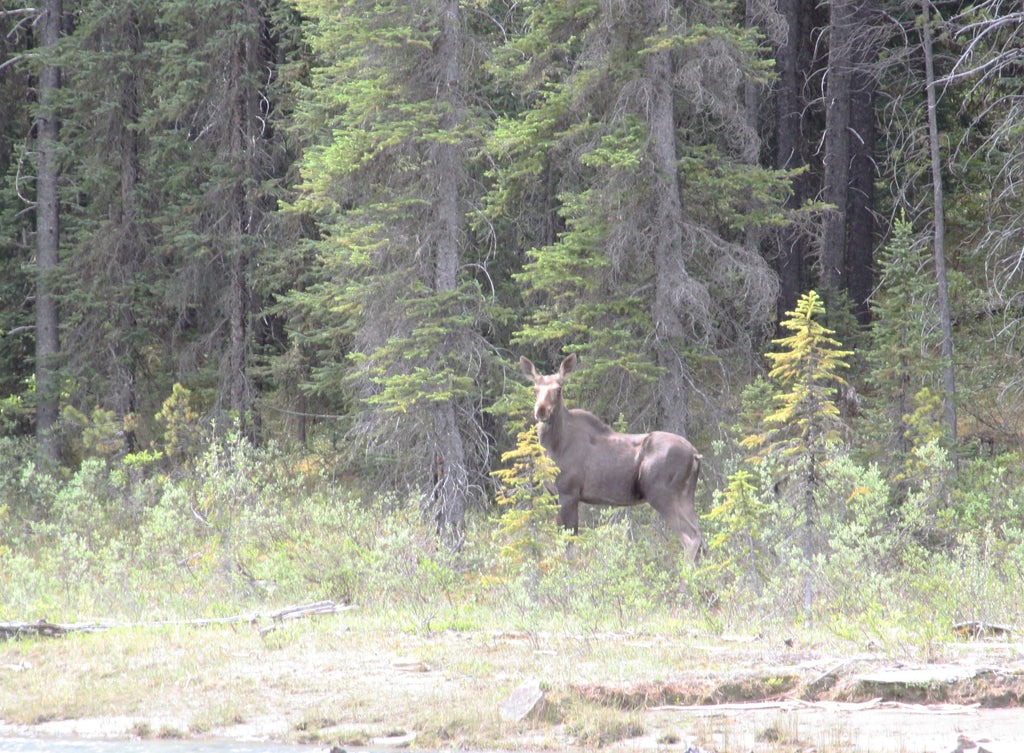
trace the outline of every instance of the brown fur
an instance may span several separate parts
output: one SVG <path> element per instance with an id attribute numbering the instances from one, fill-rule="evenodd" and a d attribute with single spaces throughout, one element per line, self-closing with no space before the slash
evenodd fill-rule
<path id="1" fill-rule="evenodd" d="M 538 422 L 540 443 L 560 471 L 556 484 L 560 508 L 558 517 L 561 524 L 574 531 L 578 530 L 578 507 L 580 502 L 618 506 L 632 506 L 645 501 L 657 510 L 671 530 L 677 534 L 691 559 L 695 559 L 706 550 L 695 508 L 695 492 L 702 457 L 686 438 L 667 432 L 656 431 L 646 434 L 623 434 L 614 431 L 589 411 L 565 408 L 561 396 L 561 388 L 567 376 L 578 364 L 574 353 L 563 361 L 556 375 L 540 375 L 529 358 L 521 357 L 522 372 L 534 384 L 535 398 L 534 415 Z"/>

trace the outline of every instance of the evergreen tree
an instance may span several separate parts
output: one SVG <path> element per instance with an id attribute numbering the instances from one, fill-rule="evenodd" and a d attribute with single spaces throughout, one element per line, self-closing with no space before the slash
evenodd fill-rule
<path id="1" fill-rule="evenodd" d="M 490 144 L 498 165 L 491 212 L 515 212 L 508 203 L 539 184 L 544 187 L 537 213 L 557 213 L 558 221 L 546 232 L 540 218 L 526 222 L 539 228 L 528 237 L 538 241 L 519 280 L 533 309 L 516 342 L 554 354 L 566 343 L 572 343 L 588 361 L 588 402 L 600 412 L 644 416 L 641 422 L 685 433 L 695 370 L 704 365 L 697 352 L 742 351 L 774 308 L 777 281 L 757 251 L 744 244 L 748 226 L 774 222 L 787 187 L 786 177 L 749 166 L 749 144 L 756 141 L 742 106 L 746 78 L 764 78 L 766 64 L 753 36 L 736 27 L 719 6 L 687 7 L 651 0 L 637 4 L 539 3 L 529 6 L 528 32 L 511 47 L 507 78 L 528 107 L 501 123 Z"/>
<path id="2" fill-rule="evenodd" d="M 294 21 L 279 2 L 260 0 L 157 3 L 156 23 L 162 34 L 151 50 L 157 65 L 151 89 L 152 103 L 143 124 L 162 137 L 151 145 L 144 168 L 161 177 L 160 194 L 167 200 L 153 219 L 171 231 L 161 239 L 174 270 L 161 294 L 177 319 L 170 333 L 179 370 L 186 373 L 204 370 L 213 408 L 232 411 L 245 422 L 257 393 L 250 373 L 259 302 L 254 289 L 254 271 L 264 250 L 271 211 L 275 210 L 281 177 L 287 165 L 282 133 L 274 127 L 280 114 L 275 106 L 278 69 L 291 49 Z"/>
<path id="3" fill-rule="evenodd" d="M 935 309 L 935 284 L 923 275 L 927 261 L 923 247 L 915 243 L 912 226 L 904 217 L 894 222 L 892 237 L 884 250 L 879 255 L 879 289 L 873 299 L 873 323 L 867 360 L 871 370 L 867 380 L 872 392 L 874 401 L 879 403 L 890 438 L 882 446 L 888 445 L 899 467 L 914 445 L 908 418 L 913 411 L 913 397 L 924 387 L 934 385 L 938 368 L 938 325 Z"/>
<path id="4" fill-rule="evenodd" d="M 31 127 L 30 101 L 26 94 L 30 87 L 31 68 L 25 59 L 36 9 L 26 7 L 0 15 L 0 106 L 0 253 L 0 399 L 11 398 L 4 406 L 0 420 L 0 432 L 25 434 L 31 430 L 31 408 L 27 403 L 27 387 L 31 382 L 34 369 L 34 332 L 32 307 L 34 280 L 26 260 L 32 258 L 31 235 L 34 228 L 25 203 L 32 194 L 30 176 L 24 172 L 27 161 L 26 148 Z"/>
<path id="5" fill-rule="evenodd" d="M 480 287 L 464 216 L 475 200 L 471 156 L 483 114 L 471 95 L 478 78 L 478 32 L 456 0 L 372 3 L 355 0 L 338 5 L 301 0 L 296 7 L 317 21 L 311 39 L 318 65 L 302 98 L 299 126 L 316 137 L 304 155 L 300 209 L 316 216 L 323 239 L 316 244 L 321 278 L 289 301 L 299 333 L 323 365 L 311 379 L 340 379 L 358 406 L 350 435 L 356 445 L 370 448 L 380 478 L 423 490 L 440 529 L 457 545 L 467 506 L 485 478 L 486 439 L 477 409 L 490 355 L 480 332 L 486 326 L 487 306 Z M 330 352 L 341 340 L 349 352 Z M 309 337 L 301 332 L 302 325 L 313 325 Z"/>
<path id="6" fill-rule="evenodd" d="M 278 70 L 299 27 L 274 1 L 137 2 L 132 0 L 103 3 L 84 0 L 76 6 L 76 28 L 61 49 L 68 82 L 61 102 L 66 111 L 63 202 L 67 206 L 60 291 L 65 312 L 63 359 L 68 388 L 66 400 L 81 415 L 99 404 L 119 417 L 142 414 L 143 421 L 132 424 L 150 433 L 154 415 L 175 382 L 183 381 L 197 389 L 208 418 L 231 413 L 255 431 L 251 409 L 257 392 L 250 375 L 259 301 L 254 293 L 252 270 L 262 252 L 279 176 L 286 166 L 274 102 Z M 130 449 L 135 437 L 125 434 Z"/>
<path id="7" fill-rule="evenodd" d="M 764 418 L 767 433 L 746 438 L 744 444 L 758 449 L 758 457 L 771 456 L 778 464 L 787 480 L 787 498 L 800 512 L 806 573 L 804 602 L 806 617 L 810 620 L 813 601 L 812 570 L 814 557 L 821 549 L 815 540 L 822 535 L 819 523 L 818 494 L 822 487 L 831 449 L 842 440 L 840 411 L 833 398 L 837 385 L 846 384 L 839 371 L 848 367 L 844 359 L 852 353 L 841 350 L 831 331 L 814 318 L 825 313 L 823 302 L 814 290 L 799 299 L 796 308 L 781 325 L 793 334 L 774 340 L 781 350 L 766 354 L 774 365 L 768 375 L 778 384 L 780 391 L 775 397 L 779 407 Z"/>
<path id="8" fill-rule="evenodd" d="M 100 405 L 119 417 L 132 416 L 144 403 L 139 394 L 154 376 L 147 367 L 161 357 L 161 305 L 154 289 L 164 268 L 159 257 L 149 252 L 158 236 L 150 220 L 154 206 L 146 192 L 153 185 L 139 169 L 146 142 L 139 127 L 140 110 L 146 105 L 144 89 L 153 70 L 144 50 L 155 34 L 152 14 L 144 5 L 122 2 L 85 2 L 79 6 L 75 31 L 64 49 L 67 77 L 64 105 L 71 114 L 63 133 L 65 153 L 77 158 L 65 160 L 74 190 L 65 192 L 66 218 L 63 244 L 65 260 L 61 289 L 65 312 L 64 335 L 65 374 L 75 389 L 66 397 L 76 409 L 87 412 Z M 134 434 L 128 434 L 128 450 L 134 446 Z"/>

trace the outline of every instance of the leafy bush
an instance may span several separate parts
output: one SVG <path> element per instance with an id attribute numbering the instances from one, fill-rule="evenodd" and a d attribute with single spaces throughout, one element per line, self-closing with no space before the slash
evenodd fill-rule
<path id="1" fill-rule="evenodd" d="M 796 519 L 780 503 L 770 462 L 752 466 L 736 458 L 705 527 L 715 550 L 696 570 L 687 563 L 678 543 L 648 506 L 615 511 L 587 508 L 589 524 L 574 538 L 559 529 L 538 487 L 522 488 L 500 514 L 472 519 L 457 554 L 441 544 L 433 521 L 422 516 L 418 499 L 364 497 L 338 483 L 325 459 L 285 454 L 275 447 L 256 448 L 239 436 L 229 436 L 192 458 L 189 474 L 171 472 L 153 455 L 85 459 L 77 472 L 60 478 L 29 462 L 0 461 L 0 598 L 7 619 L 80 620 L 97 617 L 143 620 L 221 616 L 323 599 L 358 604 L 360 618 L 411 631 L 487 627 L 539 632 L 563 629 L 575 632 L 685 630 L 697 624 L 711 630 L 760 632 L 802 621 L 807 578 L 815 592 L 815 622 L 845 636 L 889 640 L 894 632 L 925 652 L 952 622 L 962 618 L 1017 623 L 1023 608 L 1019 585 L 1024 573 L 1019 489 L 1014 462 L 968 465 L 955 485 L 944 473 L 944 452 L 919 450 L 925 482 L 894 508 L 889 483 L 877 466 L 864 466 L 837 447 L 831 451 L 817 490 L 819 545 L 811 562 L 805 560 Z"/>

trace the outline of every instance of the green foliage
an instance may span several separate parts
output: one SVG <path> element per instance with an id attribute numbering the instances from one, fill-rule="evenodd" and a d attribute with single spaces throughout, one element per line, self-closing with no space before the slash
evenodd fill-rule
<path id="1" fill-rule="evenodd" d="M 179 384 L 175 384 L 169 397 L 164 401 L 160 412 L 155 415 L 155 419 L 163 429 L 163 442 L 161 451 L 171 458 L 181 461 L 194 457 L 206 444 L 205 432 L 201 424 L 201 418 L 191 391 Z"/>
<path id="2" fill-rule="evenodd" d="M 526 570 L 542 571 L 550 567 L 552 558 L 560 556 L 559 552 L 567 542 L 566 534 L 558 528 L 556 521 L 558 506 L 557 494 L 552 492 L 559 471 L 538 443 L 536 425 L 518 434 L 516 447 L 502 454 L 503 467 L 492 473 L 497 483 L 497 502 L 502 510 L 495 536 L 500 561 L 505 563 L 510 573 L 516 576 Z"/>
<path id="3" fill-rule="evenodd" d="M 29 392 L 18 394 L 11 394 L 0 400 L 0 435 L 6 436 L 24 434 L 31 418 L 33 410 L 28 404 L 34 391 L 33 386 Z M 34 384 L 34 377 L 25 381 Z"/>
<path id="4" fill-rule="evenodd" d="M 64 479 L 39 469 L 8 440 L 0 440 L 0 599 L 13 619 L 43 614 L 52 620 L 74 622 L 89 617 L 140 620 L 221 616 L 326 598 L 358 605 L 359 619 L 401 630 L 478 629 L 523 630 L 532 636 L 551 629 L 581 635 L 605 631 L 658 632 L 791 630 L 800 605 L 805 571 L 789 513 L 758 474 L 734 474 L 723 516 L 736 534 L 715 550 L 710 569 L 696 574 L 648 509 L 606 512 L 569 542 L 554 526 L 554 509 L 540 507 L 528 483 L 508 491 L 520 501 L 502 506 L 537 512 L 528 526 L 506 526 L 509 508 L 494 520 L 468 525 L 463 549 L 456 554 L 439 545 L 432 522 L 405 501 L 384 495 L 363 499 L 338 484 L 324 457 L 287 455 L 275 446 L 259 449 L 235 434 L 197 455 L 188 474 L 168 473 L 163 465 L 138 457 L 90 458 Z M 861 468 L 849 457 L 834 458 L 822 488 L 821 525 L 829 530 L 831 547 L 813 559 L 817 619 L 829 629 L 859 642 L 870 638 L 896 653 L 930 651 L 954 619 L 1016 620 L 1024 609 L 1018 584 L 1024 553 L 1021 544 L 1019 462 L 970 465 L 961 476 L 973 479 L 971 491 L 956 489 L 952 508 L 925 492 L 909 497 L 906 514 L 894 518 L 887 511 L 888 484 L 875 467 Z M 528 437 L 510 466 L 530 467 L 536 454 Z M 744 517 L 757 522 L 746 539 L 740 534 Z M 710 594 L 715 610 L 704 611 Z"/>
<path id="5" fill-rule="evenodd" d="M 927 249 L 915 244 L 911 222 L 901 217 L 894 223 L 892 236 L 886 248 L 877 255 L 880 279 L 879 289 L 873 300 L 873 322 L 869 347 L 865 356 L 869 369 L 866 381 L 871 391 L 869 402 L 882 417 L 875 429 L 871 421 L 864 429 L 880 439 L 879 445 L 888 450 L 895 473 L 901 473 L 900 466 L 908 463 L 908 455 L 918 443 L 930 441 L 942 427 L 941 397 L 933 393 L 940 371 L 938 324 L 935 306 L 935 281 L 926 270 Z"/>
<path id="6" fill-rule="evenodd" d="M 741 574 L 746 586 L 758 593 L 762 590 L 760 585 L 769 573 L 771 562 L 761 550 L 774 511 L 760 492 L 760 486 L 752 473 L 745 469 L 738 469 L 728 477 L 726 489 L 714 493 L 715 505 L 704 517 L 712 526 L 715 533 L 709 537 L 709 548 L 717 553 L 715 559 L 704 567 L 711 573 L 732 569 Z"/>
<path id="7" fill-rule="evenodd" d="M 318 239 L 298 242 L 295 252 L 304 258 L 313 251 L 312 267 L 300 267 L 305 279 L 281 297 L 280 310 L 297 323 L 301 350 L 288 356 L 308 361 L 301 390 L 351 409 L 350 451 L 365 473 L 393 489 L 419 489 L 444 530 L 456 540 L 466 507 L 476 499 L 486 477 L 487 436 L 480 424 L 479 407 L 496 359 L 480 333 L 490 325 L 487 265 L 464 235 L 464 216 L 476 203 L 477 184 L 471 154 L 479 133 L 485 128 L 486 109 L 467 93 L 473 84 L 486 84 L 478 66 L 469 66 L 461 50 L 487 46 L 487 25 L 464 23 L 464 9 L 451 17 L 441 5 L 296 2 L 296 7 L 316 22 L 307 29 L 313 53 L 309 78 L 296 81 L 297 110 L 293 121 L 308 142 L 299 163 L 301 178 L 290 214 L 316 219 Z"/>
<path id="8" fill-rule="evenodd" d="M 774 364 L 769 374 L 782 388 L 790 390 L 774 396 L 780 407 L 764 419 L 767 426 L 777 428 L 769 432 L 768 445 L 773 450 L 780 450 L 783 456 L 796 454 L 811 455 L 822 447 L 839 442 L 839 409 L 832 398 L 836 386 L 845 383 L 838 371 L 848 366 L 843 359 L 852 352 L 839 350 L 840 343 L 830 336 L 834 333 L 815 320 L 814 315 L 825 313 L 821 298 L 812 290 L 799 299 L 796 308 L 782 324 L 793 335 L 773 340 L 782 350 L 766 354 Z"/>
<path id="9" fill-rule="evenodd" d="M 589 366 L 575 385 L 586 397 L 586 406 L 602 416 L 624 412 L 635 431 L 656 419 L 667 369 L 658 350 L 661 343 L 684 358 L 689 369 L 700 370 L 726 351 L 717 347 L 757 328 L 770 309 L 762 295 L 775 288 L 761 257 L 747 255 L 738 240 L 748 231 L 782 221 L 779 209 L 788 190 L 788 177 L 754 166 L 738 154 L 737 143 L 719 137 L 740 128 L 726 113 L 735 112 L 734 93 L 704 79 L 698 60 L 712 56 L 738 80 L 762 78 L 768 61 L 754 34 L 737 27 L 723 6 L 675 7 L 655 27 L 638 6 L 571 2 L 528 5 L 523 31 L 498 54 L 505 70 L 495 73 L 520 96 L 523 108 L 497 120 L 487 146 L 494 164 L 488 211 L 498 221 L 515 218 L 507 232 L 511 242 L 530 251 L 521 271 L 512 274 L 529 305 L 512 341 L 551 356 L 570 344 Z M 660 134 L 653 133 L 650 94 L 659 85 L 651 79 L 650 58 L 669 53 L 679 76 L 689 82 L 673 91 L 678 142 L 663 147 L 671 151 L 686 197 L 671 197 L 682 216 L 669 218 L 655 210 L 655 198 L 670 189 L 656 167 Z M 681 244 L 669 265 L 659 263 L 658 242 L 667 237 Z"/>
<path id="10" fill-rule="evenodd" d="M 834 456 L 833 451 L 842 441 L 840 411 L 832 397 L 837 385 L 845 383 L 838 372 L 847 366 L 845 359 L 852 352 L 839 349 L 840 343 L 831 336 L 834 332 L 813 318 L 824 313 L 823 301 L 813 290 L 802 297 L 782 325 L 793 334 L 774 341 L 782 350 L 766 354 L 774 364 L 768 375 L 778 383 L 778 391 L 773 397 L 777 407 L 762 418 L 765 431 L 742 439 L 742 444 L 757 451 L 751 459 L 757 463 L 770 458 L 774 484 L 785 488 L 782 499 L 795 515 L 785 515 L 802 534 L 803 565 L 805 569 L 805 615 L 810 620 L 812 605 L 812 573 L 815 557 L 826 548 L 819 540 L 830 530 L 824 526 L 821 494 Z M 725 496 L 726 503 L 734 512 L 722 512 L 732 530 L 744 520 L 736 515 L 756 516 L 750 522 L 755 525 L 759 508 L 744 502 L 753 496 L 748 475 L 739 479 L 734 473 L 730 483 L 736 485 L 734 492 Z"/>
<path id="11" fill-rule="evenodd" d="M 65 406 L 62 411 L 62 419 L 79 430 L 72 451 L 75 455 L 82 458 L 91 457 L 109 458 L 118 453 L 126 450 L 126 436 L 130 433 L 135 422 L 133 416 L 129 415 L 119 420 L 114 411 L 96 407 L 87 415 L 71 406 Z"/>

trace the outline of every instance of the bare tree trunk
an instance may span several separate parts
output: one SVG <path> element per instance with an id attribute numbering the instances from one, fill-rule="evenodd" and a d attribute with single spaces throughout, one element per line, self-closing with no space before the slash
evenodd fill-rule
<path id="1" fill-rule="evenodd" d="M 456 547 L 460 544 L 469 486 L 466 454 L 453 404 L 439 403 L 434 407 L 433 428 L 434 451 L 437 459 L 434 497 L 437 505 L 435 513 L 439 530 Z M 461 223 L 458 203 L 461 169 L 459 144 L 448 142 L 437 145 L 435 163 L 437 186 L 437 228 L 435 246 L 434 285 L 436 293 L 456 291 L 459 262 L 458 234 Z M 441 9 L 441 24 L 437 56 L 440 65 L 439 98 L 446 111 L 441 120 L 442 130 L 454 131 L 459 125 L 459 70 L 461 63 L 461 36 L 458 0 L 446 0 Z"/>
<path id="2" fill-rule="evenodd" d="M 36 359 L 35 367 L 37 400 L 36 413 L 36 436 L 40 450 L 49 460 L 60 461 L 60 446 L 55 431 L 59 408 L 59 387 L 56 372 L 56 359 L 59 353 L 58 312 L 52 278 L 59 264 L 59 204 L 58 189 L 59 167 L 57 161 L 59 119 L 55 103 L 56 93 L 60 86 L 61 73 L 59 67 L 49 64 L 43 67 L 39 82 L 39 110 L 37 126 L 37 144 L 38 162 L 36 224 L 37 238 L 36 259 L 37 273 L 35 309 Z M 52 50 L 59 41 L 63 13 L 62 0 L 45 0 L 40 26 L 42 47 Z"/>
<path id="3" fill-rule="evenodd" d="M 936 98 L 932 39 L 930 25 L 930 0 L 922 0 L 923 25 L 922 40 L 925 64 L 928 129 L 934 209 L 934 258 L 941 333 L 941 349 L 943 364 L 943 398 L 945 418 L 950 439 L 955 442 L 957 435 L 957 426 L 955 402 L 955 383 L 953 361 L 952 319 L 945 262 L 945 232 L 943 194 L 941 178 L 941 160 L 936 111 Z"/>
<path id="4" fill-rule="evenodd" d="M 680 280 L 687 276 L 682 239 L 683 219 L 677 168 L 672 81 L 672 59 L 670 50 L 661 49 L 647 53 L 646 73 L 651 93 L 648 116 L 654 177 L 653 195 L 654 209 L 653 248 L 655 279 L 655 289 L 652 316 L 655 331 L 657 364 L 662 368 L 658 393 L 658 422 L 659 428 L 686 436 L 689 394 L 685 362 L 680 354 L 683 332 L 674 300 Z M 649 34 L 654 34 L 668 17 L 670 8 L 663 0 L 648 0 L 645 4 L 645 25 Z"/>
<path id="5" fill-rule="evenodd" d="M 847 214 L 848 244 L 847 249 L 848 289 L 859 324 L 866 325 L 870 323 L 870 307 L 868 302 L 874 287 L 874 267 L 873 256 L 875 236 L 874 206 L 875 158 L 875 77 L 858 69 L 851 76 L 850 135 L 850 169 Z M 867 52 L 864 45 L 856 45 L 861 57 Z"/>
<path id="6" fill-rule="evenodd" d="M 835 0 L 830 4 L 831 12 L 829 28 L 829 54 L 827 70 L 825 102 L 826 115 L 823 194 L 825 201 L 834 206 L 825 217 L 820 255 L 820 285 L 827 307 L 834 308 L 837 296 L 846 289 L 846 232 L 849 182 L 849 152 L 850 100 L 852 60 L 852 29 L 855 0 Z"/>
<path id="7" fill-rule="evenodd" d="M 805 127 L 806 104 L 803 93 L 811 61 L 805 44 L 810 32 L 803 26 L 809 14 L 803 0 L 779 0 L 779 10 L 786 23 L 786 40 L 776 48 L 775 55 L 778 80 L 774 93 L 775 113 L 776 154 L 775 165 L 780 170 L 793 170 L 807 165 L 808 161 Z M 795 309 L 800 294 L 810 282 L 807 278 L 807 261 L 810 256 L 809 236 L 798 227 L 788 226 L 780 230 L 777 267 L 780 280 L 780 293 L 777 314 L 778 321 L 784 320 L 786 312 Z M 793 180 L 793 192 L 785 201 L 786 210 L 796 210 L 813 196 L 808 171 Z"/>

